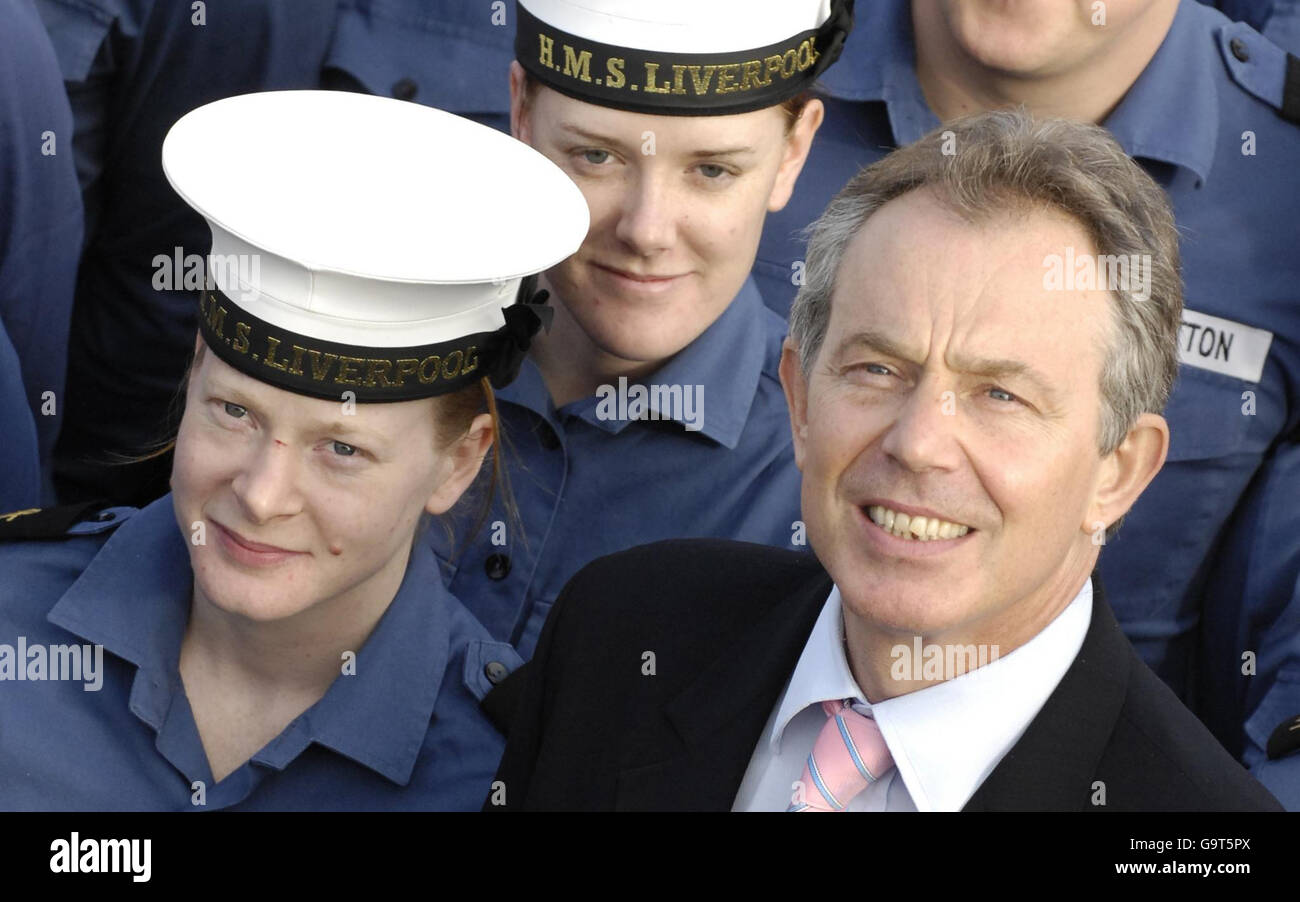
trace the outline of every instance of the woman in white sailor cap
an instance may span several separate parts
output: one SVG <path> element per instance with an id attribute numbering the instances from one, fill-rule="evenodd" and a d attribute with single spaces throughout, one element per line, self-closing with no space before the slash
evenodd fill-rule
<path id="1" fill-rule="evenodd" d="M 516 382 L 500 395 L 502 420 L 519 457 L 512 484 L 524 528 L 520 536 L 503 512 L 448 572 L 451 586 L 494 635 L 531 657 L 547 613 L 567 580 L 593 558 L 656 539 L 702 535 L 802 548 L 798 480 L 778 366 L 786 323 L 766 308 L 749 276 L 766 213 L 785 205 L 821 120 L 822 104 L 811 92 L 815 79 L 838 55 L 852 20 L 851 3 L 838 0 L 601 0 L 520 0 L 516 9 L 516 59 L 510 71 L 513 132 L 570 174 L 589 202 L 592 227 L 578 252 L 543 274 L 556 312 L 553 328 L 535 342 Z M 441 558 L 450 558 L 452 547 L 439 533 L 429 533 Z"/>
<path id="2" fill-rule="evenodd" d="M 478 710 L 481 696 L 519 661 L 443 588 L 436 561 L 418 531 L 458 503 L 497 436 L 491 392 L 509 382 L 548 309 L 528 277 L 574 252 L 588 226 L 582 195 L 554 165 L 510 137 L 436 110 L 391 100 L 337 92 L 280 92 L 233 97 L 197 109 L 172 127 L 162 158 L 169 181 L 212 226 L 211 287 L 202 292 L 200 332 L 187 384 L 169 495 L 142 510 L 110 509 L 79 523 L 75 511 L 27 512 L 0 519 L 11 540 L 0 548 L 0 808 L 107 809 L 467 809 L 481 806 L 504 741 Z"/>

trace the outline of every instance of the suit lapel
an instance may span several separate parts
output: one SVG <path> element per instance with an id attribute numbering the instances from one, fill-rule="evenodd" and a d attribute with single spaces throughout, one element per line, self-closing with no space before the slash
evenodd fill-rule
<path id="1" fill-rule="evenodd" d="M 1130 651 L 1105 599 L 1098 574 L 1092 576 L 1094 597 L 1091 622 L 1080 651 L 1063 678 L 1020 739 L 977 790 L 962 810 L 1087 810 L 1097 766 L 1118 719 L 1127 692 Z"/>
<path id="2" fill-rule="evenodd" d="M 757 742 L 780 693 L 793 670 L 832 586 L 830 577 L 818 566 L 803 588 L 787 600 L 776 604 L 734 639 L 686 689 L 666 703 L 663 710 L 687 749 L 658 762 L 622 771 L 619 778 L 617 808 L 641 810 L 730 810 Z"/>

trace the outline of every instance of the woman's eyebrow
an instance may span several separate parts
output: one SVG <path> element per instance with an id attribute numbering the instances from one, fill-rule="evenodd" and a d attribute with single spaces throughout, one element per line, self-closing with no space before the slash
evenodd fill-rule
<path id="1" fill-rule="evenodd" d="M 325 419 L 311 418 L 304 422 L 305 431 L 314 433 L 355 437 L 369 446 L 387 445 L 383 433 L 346 419 Z M 265 404 L 218 377 L 214 377 L 208 386 L 207 393 L 219 396 L 230 403 L 234 403 L 258 413 L 273 409 L 273 405 Z"/>
<path id="2" fill-rule="evenodd" d="M 342 420 L 325 421 L 321 420 L 311 420 L 308 425 L 312 432 L 333 435 L 340 435 L 359 438 L 362 442 L 368 445 L 385 444 L 384 436 L 380 433 L 368 428 Z"/>
<path id="3" fill-rule="evenodd" d="M 709 149 L 692 151 L 689 155 L 694 158 L 700 158 L 711 157 L 709 158 L 749 155 L 755 154 L 755 148 L 743 145 L 721 149 Z"/>
<path id="4" fill-rule="evenodd" d="M 593 143 L 611 147 L 622 152 L 626 151 L 629 145 L 612 136 L 591 131 L 571 122 L 561 121 L 556 125 L 561 130 L 569 133 L 574 136 Z"/>

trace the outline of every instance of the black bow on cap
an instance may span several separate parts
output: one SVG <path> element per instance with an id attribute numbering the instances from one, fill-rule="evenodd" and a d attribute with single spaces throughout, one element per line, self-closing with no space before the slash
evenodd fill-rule
<path id="1" fill-rule="evenodd" d="M 818 30 L 819 36 L 825 41 L 812 71 L 810 81 L 817 78 L 839 58 L 854 23 L 854 0 L 833 0 L 831 14 Z"/>
<path id="2" fill-rule="evenodd" d="M 536 334 L 542 329 L 549 331 L 554 315 L 554 309 L 548 305 L 549 291 L 536 289 L 537 275 L 526 277 L 521 283 L 515 304 L 504 309 L 505 325 L 497 334 L 499 343 L 494 350 L 494 359 L 489 378 L 494 389 L 503 388 L 514 380 Z"/>

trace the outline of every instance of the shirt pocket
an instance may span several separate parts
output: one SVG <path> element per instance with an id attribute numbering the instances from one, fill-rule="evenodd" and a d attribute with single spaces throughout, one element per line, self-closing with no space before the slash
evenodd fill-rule
<path id="1" fill-rule="evenodd" d="M 1169 461 L 1207 461 L 1244 454 L 1262 456 L 1281 427 L 1284 402 L 1273 398 L 1266 385 L 1186 365 L 1180 363 L 1177 380 L 1164 414 L 1170 428 Z"/>
<path id="2" fill-rule="evenodd" d="M 518 652 L 508 643 L 486 640 L 473 640 L 467 647 L 465 668 L 463 676 L 465 686 L 474 696 L 480 703 L 494 687 L 521 666 L 525 662 Z"/>
<path id="3" fill-rule="evenodd" d="M 500 129 L 508 128 L 509 99 L 508 78 L 509 64 L 513 60 L 514 4 L 510 3 L 502 24 L 494 24 L 493 5 L 452 0 L 435 0 L 420 4 L 390 0 L 348 3 L 339 10 L 334 38 L 326 59 L 325 67 L 343 71 L 369 93 L 412 101 L 470 117 Z"/>

